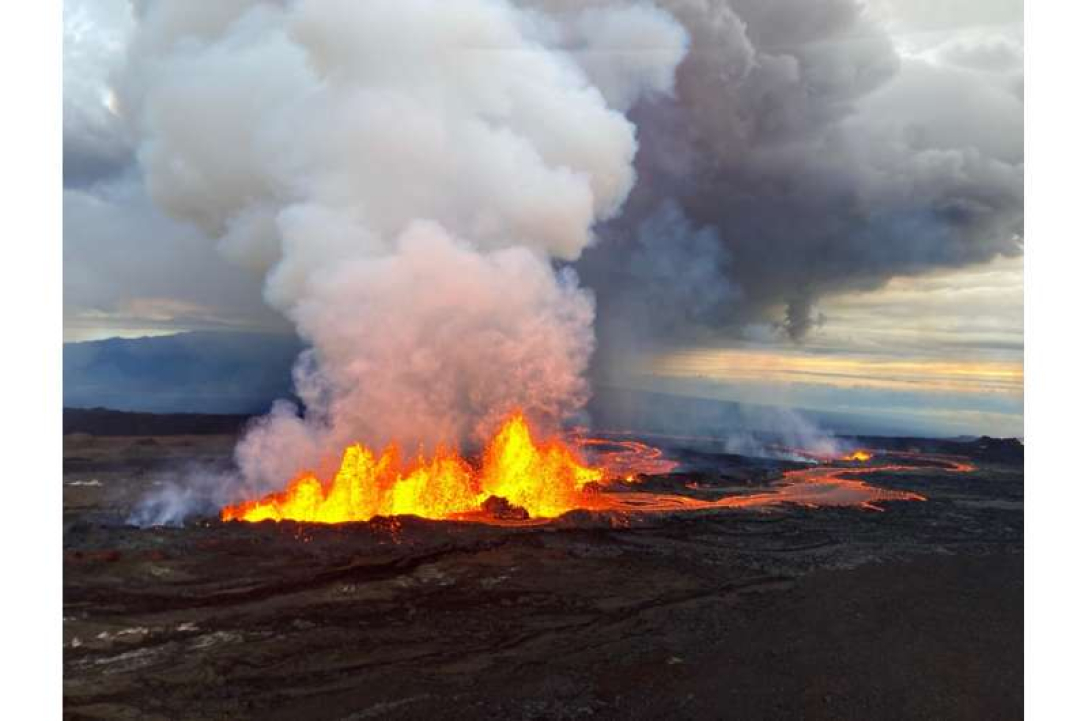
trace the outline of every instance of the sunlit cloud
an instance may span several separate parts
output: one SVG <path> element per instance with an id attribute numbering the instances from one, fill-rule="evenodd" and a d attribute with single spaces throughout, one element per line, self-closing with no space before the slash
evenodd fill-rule
<path id="1" fill-rule="evenodd" d="M 998 392 L 1017 393 L 1022 390 L 1023 373 L 1021 364 L 1002 362 L 960 362 L 916 360 L 902 361 L 861 357 L 823 356 L 783 352 L 778 353 L 732 349 L 681 351 L 654 359 L 645 369 L 650 373 L 667 376 L 691 376 L 735 382 L 752 381 L 763 383 L 821 383 L 840 388 L 859 387 L 961 392 Z"/>

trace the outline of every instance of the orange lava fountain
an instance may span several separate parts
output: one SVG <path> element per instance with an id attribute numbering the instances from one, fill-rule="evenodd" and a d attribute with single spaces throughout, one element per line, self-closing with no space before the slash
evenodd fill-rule
<path id="1" fill-rule="evenodd" d="M 379 454 L 357 443 L 346 449 L 338 472 L 329 482 L 322 482 L 312 473 L 301 473 L 284 491 L 223 508 L 220 519 L 241 521 L 286 520 L 331 523 L 368 520 L 374 517 L 411 514 L 432 519 L 447 519 L 479 511 L 486 500 L 495 495 L 524 510 L 533 518 L 551 518 L 576 508 L 594 508 L 594 495 L 583 490 L 588 483 L 603 480 L 604 471 L 582 464 L 570 449 L 558 440 L 536 443 L 521 412 L 509 416 L 484 451 L 481 469 L 477 470 L 455 451 L 440 448 L 431 460 L 422 459 L 403 467 L 398 448 L 393 444 Z"/>
<path id="2" fill-rule="evenodd" d="M 866 462 L 872 458 L 872 454 L 864 450 L 857 450 L 851 454 L 844 456 L 841 460 L 845 461 Z"/>

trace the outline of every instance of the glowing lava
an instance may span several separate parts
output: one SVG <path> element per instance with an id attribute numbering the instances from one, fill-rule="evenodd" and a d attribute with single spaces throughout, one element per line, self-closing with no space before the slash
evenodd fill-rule
<path id="1" fill-rule="evenodd" d="M 592 459 L 595 465 L 604 471 L 607 479 L 622 479 L 628 483 L 634 482 L 638 476 L 663 475 L 672 472 L 681 464 L 666 457 L 662 449 L 632 439 L 600 438 L 578 435 L 574 441 L 586 457 Z"/>
<path id="2" fill-rule="evenodd" d="M 920 494 L 874 487 L 858 477 L 859 473 L 914 472 L 934 468 L 947 472 L 974 472 L 974 466 L 952 456 L 924 456 L 918 453 L 882 451 L 882 457 L 901 458 L 903 462 L 861 468 L 837 466 L 831 458 L 816 466 L 787 470 L 763 492 L 737 494 L 737 487 L 685 483 L 701 497 L 637 490 L 628 484 L 639 478 L 668 474 L 678 466 L 659 449 L 636 441 L 575 436 L 569 446 L 560 440 L 536 442 L 524 417 L 516 412 L 503 423 L 475 466 L 455 451 L 441 449 L 431 458 L 403 464 L 397 446 L 390 446 L 379 454 L 359 444 L 346 448 L 338 473 L 326 482 L 309 473 L 302 473 L 281 492 L 221 509 L 221 519 L 242 521 L 285 520 L 328 523 L 368 520 L 377 516 L 415 515 L 432 519 L 480 521 L 507 524 L 541 523 L 575 509 L 636 513 L 672 512 L 794 504 L 808 506 L 854 506 L 876 510 L 886 501 L 925 501 Z M 874 455 L 861 449 L 839 459 L 840 463 L 868 462 Z M 582 449 L 595 465 L 585 464 L 571 448 Z M 613 487 L 601 485 L 620 478 L 629 482 Z"/>
<path id="3" fill-rule="evenodd" d="M 525 418 L 518 412 L 507 419 L 485 449 L 479 471 L 455 451 L 439 449 L 431 460 L 420 459 L 409 465 L 401 464 L 399 449 L 393 444 L 379 454 L 357 443 L 345 449 L 339 471 L 329 482 L 323 482 L 311 473 L 300 474 L 283 492 L 222 508 L 221 520 L 259 521 L 273 519 L 333 523 L 368 520 L 376 516 L 414 515 L 437 520 L 478 512 L 486 499 L 497 495 L 536 518 L 552 518 L 575 508 L 594 508 L 594 494 L 585 492 L 585 485 L 603 479 L 603 470 L 583 465 L 561 441 L 535 442 Z"/>

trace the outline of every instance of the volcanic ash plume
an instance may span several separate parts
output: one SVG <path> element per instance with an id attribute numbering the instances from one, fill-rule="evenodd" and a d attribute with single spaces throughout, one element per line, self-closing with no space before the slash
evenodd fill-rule
<path id="1" fill-rule="evenodd" d="M 555 272 L 553 261 L 574 261 L 591 240 L 593 223 L 616 215 L 634 182 L 635 128 L 621 112 L 642 96 L 668 94 L 688 35 L 670 16 L 650 6 L 577 8 L 557 15 L 490 0 L 234 2 L 138 4 L 138 26 L 119 85 L 122 108 L 136 137 L 149 192 L 165 211 L 199 225 L 229 258 L 266 274 L 265 298 L 289 317 L 312 347 L 295 368 L 297 389 L 307 408 L 305 419 L 279 408 L 252 431 L 237 450 L 244 475 L 257 485 L 281 484 L 302 468 L 324 468 L 351 440 L 380 445 L 395 438 L 407 447 L 479 441 L 514 406 L 545 427 L 580 409 L 588 394 L 583 375 L 593 348 L 593 301 L 570 270 Z M 626 60 L 601 45 L 645 48 Z M 589 34 L 597 26 L 608 31 L 590 43 Z"/>
<path id="2" fill-rule="evenodd" d="M 643 141 L 637 158 L 639 181 L 622 215 L 598 228 L 601 239 L 577 264 L 598 299 L 598 364 L 606 374 L 617 358 L 646 347 L 673 348 L 775 333 L 799 342 L 821 325 L 820 299 L 882 287 L 889 279 L 1020 256 L 1023 248 L 1023 35 L 1010 27 L 979 27 L 959 41 L 940 41 L 941 31 L 904 38 L 882 14 L 908 13 L 912 3 L 841 0 L 659 0 L 689 31 L 692 47 L 676 71 L 673 96 L 642 99 L 631 108 Z M 677 240 L 647 243 L 638 238 L 646 226 Z M 679 273 L 645 272 L 648 248 L 656 269 L 676 267 Z"/>

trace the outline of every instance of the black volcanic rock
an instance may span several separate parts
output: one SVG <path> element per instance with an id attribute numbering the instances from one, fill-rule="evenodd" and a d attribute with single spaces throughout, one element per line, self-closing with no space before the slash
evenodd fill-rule
<path id="1" fill-rule="evenodd" d="M 481 504 L 481 508 L 489 517 L 499 520 L 525 520 L 530 517 L 526 509 L 512 504 L 505 498 L 498 496 L 491 496 Z"/>

